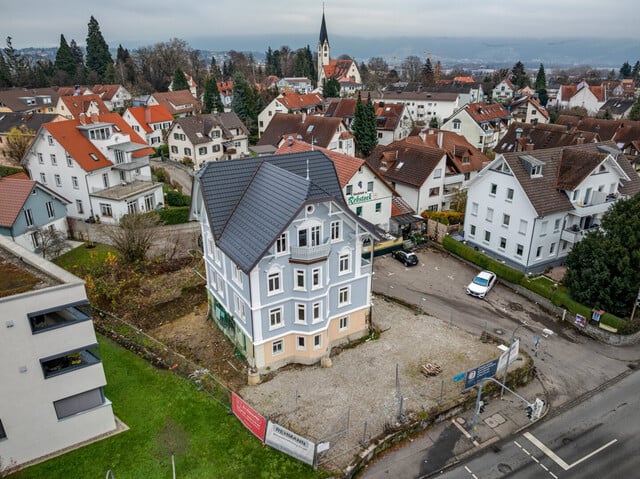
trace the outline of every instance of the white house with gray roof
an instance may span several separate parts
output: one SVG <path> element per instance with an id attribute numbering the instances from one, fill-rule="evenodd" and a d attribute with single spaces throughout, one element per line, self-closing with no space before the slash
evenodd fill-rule
<path id="1" fill-rule="evenodd" d="M 195 170 L 199 170 L 207 162 L 239 158 L 249 156 L 248 143 L 249 132 L 235 112 L 224 112 L 215 114 L 200 115 L 177 118 L 171 126 L 167 134 L 167 141 L 170 159 L 177 161 L 183 161 L 188 160 L 192 162 Z"/>
<path id="2" fill-rule="evenodd" d="M 498 154 L 495 159 L 468 183 L 464 230 L 464 237 L 467 244 L 525 273 L 539 273 L 550 267 L 562 264 L 574 244 L 581 240 L 589 230 L 598 226 L 604 213 L 619 199 L 632 196 L 640 192 L 640 179 L 625 156 L 618 149 L 613 141 L 597 144 L 593 143 L 531 151 Z"/>
<path id="3" fill-rule="evenodd" d="M 208 290 L 212 318 L 257 371 L 273 370 L 289 363 L 312 364 L 329 355 L 333 346 L 367 335 L 371 298 L 371 262 L 362 258 L 362 241 L 375 239 L 371 227 L 351 212 L 344 200 L 333 162 L 319 150 L 273 156 L 264 156 L 235 161 L 207 163 L 195 177 L 192 201 L 192 217 L 201 221 Z"/>

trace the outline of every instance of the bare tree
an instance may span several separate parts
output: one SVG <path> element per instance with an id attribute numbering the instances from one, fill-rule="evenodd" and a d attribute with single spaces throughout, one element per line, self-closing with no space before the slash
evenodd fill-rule
<path id="1" fill-rule="evenodd" d="M 415 81 L 419 78 L 422 68 L 422 63 L 421 59 L 417 56 L 413 55 L 414 56 L 408 56 L 403 62 L 401 66 L 403 73 L 404 77 L 409 81 Z"/>
<path id="2" fill-rule="evenodd" d="M 155 227 L 159 225 L 160 219 L 158 213 L 137 213 L 123 216 L 117 226 L 109 226 L 105 228 L 104 232 L 111 241 L 112 246 L 114 246 L 122 256 L 125 261 L 130 262 L 134 262 L 144 260 L 153 242 L 155 231 Z"/>
<path id="3" fill-rule="evenodd" d="M 12 127 L 9 131 L 6 141 L 6 145 L 4 149 L 4 154 L 9 158 L 19 164 L 30 145 L 35 135 L 34 131 L 30 129 L 25 125 L 21 125 L 18 127 Z"/>
<path id="4" fill-rule="evenodd" d="M 38 245 L 37 250 L 42 254 L 43 258 L 51 259 L 60 256 L 66 245 L 64 234 L 59 230 L 52 226 L 53 227 L 40 227 L 35 229 L 34 231 L 38 238 L 39 245 Z"/>

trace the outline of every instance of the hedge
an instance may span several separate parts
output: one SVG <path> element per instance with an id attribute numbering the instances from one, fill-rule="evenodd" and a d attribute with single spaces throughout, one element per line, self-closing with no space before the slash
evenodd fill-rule
<path id="1" fill-rule="evenodd" d="M 177 207 L 166 208 L 158 211 L 160 218 L 161 222 L 167 225 L 172 225 L 186 223 L 189 221 L 189 216 L 190 206 L 181 206 Z"/>
<path id="2" fill-rule="evenodd" d="M 184 195 L 178 191 L 174 190 L 169 190 L 166 194 L 167 204 L 170 206 L 174 206 L 178 207 L 185 206 L 189 206 L 191 201 L 190 196 Z"/>
<path id="3" fill-rule="evenodd" d="M 592 313 L 592 309 L 572 299 L 564 286 L 556 289 L 541 281 L 529 280 L 522 272 L 497 261 L 466 245 L 448 236 L 443 239 L 442 245 L 445 249 L 473 263 L 482 268 L 495 272 L 497 276 L 511 283 L 520 285 L 552 301 L 554 305 L 564 308 L 574 314 L 579 314 L 590 320 Z M 627 334 L 633 332 L 627 321 L 609 313 L 605 313 L 600 319 L 601 323 L 605 324 Z"/>
<path id="4" fill-rule="evenodd" d="M 424 219 L 431 219 L 445 225 L 452 225 L 461 224 L 464 219 L 464 213 L 451 211 L 440 211 L 436 212 L 426 211 L 421 214 Z"/>

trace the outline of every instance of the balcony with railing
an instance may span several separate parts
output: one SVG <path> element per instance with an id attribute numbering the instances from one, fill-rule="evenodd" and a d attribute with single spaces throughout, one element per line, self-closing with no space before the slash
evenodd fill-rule
<path id="1" fill-rule="evenodd" d="M 593 224 L 584 229 L 578 225 L 574 225 L 564 229 L 561 233 L 561 239 L 574 244 L 582 240 L 587 233 L 595 230 L 599 228 L 599 224 Z"/>
<path id="2" fill-rule="evenodd" d="M 360 267 L 361 274 L 370 274 L 372 271 L 372 266 L 371 261 L 364 258 L 362 258 L 361 263 L 361 269 Z"/>
<path id="3" fill-rule="evenodd" d="M 304 263 L 320 261 L 325 259 L 329 256 L 331 249 L 331 242 L 327 242 L 323 244 L 312 246 L 291 246 L 291 261 Z"/>
<path id="4" fill-rule="evenodd" d="M 587 202 L 580 201 L 572 202 L 575 209 L 572 213 L 577 216 L 582 217 L 604 214 L 617 200 L 618 196 L 614 194 L 607 194 L 603 192 L 596 191 L 591 194 L 591 196 Z"/>

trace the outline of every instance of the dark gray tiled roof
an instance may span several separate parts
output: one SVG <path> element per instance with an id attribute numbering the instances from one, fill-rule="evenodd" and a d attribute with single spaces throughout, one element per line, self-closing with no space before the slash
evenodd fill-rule
<path id="1" fill-rule="evenodd" d="M 180 125 L 192 144 L 210 143 L 211 139 L 209 135 L 213 127 L 219 127 L 222 131 L 223 138 L 228 140 L 232 139 L 236 136 L 229 130 L 236 129 L 240 129 L 241 134 L 248 135 L 248 131 L 237 115 L 233 112 L 227 113 L 189 116 L 175 119 L 174 123 Z"/>
<path id="2" fill-rule="evenodd" d="M 295 216 L 305 203 L 326 200 L 331 200 L 346 206 L 333 162 L 320 151 L 265 156 L 217 162 L 208 162 L 198 174 L 206 211 L 213 234 L 222 250 L 245 272 L 249 272 Z"/>
<path id="3" fill-rule="evenodd" d="M 39 130 L 42 124 L 50 122 L 56 119 L 60 115 L 54 114 L 34 113 L 0 112 L 0 133 L 8 133 L 12 128 L 24 125 L 35 133 Z"/>

